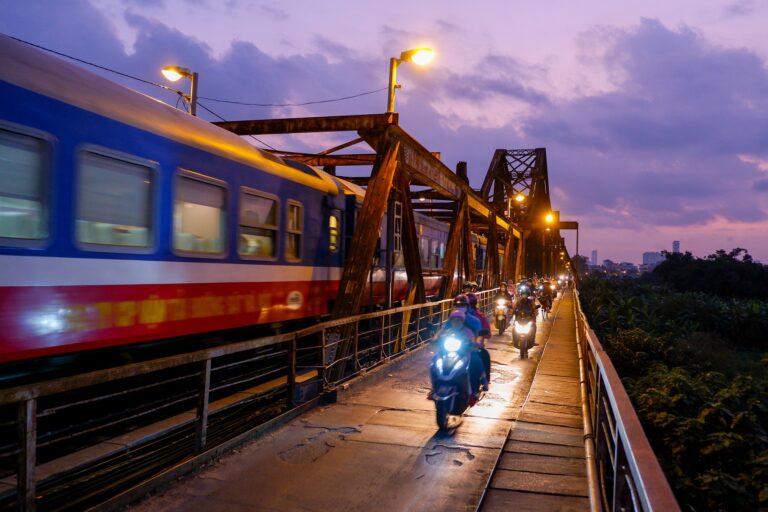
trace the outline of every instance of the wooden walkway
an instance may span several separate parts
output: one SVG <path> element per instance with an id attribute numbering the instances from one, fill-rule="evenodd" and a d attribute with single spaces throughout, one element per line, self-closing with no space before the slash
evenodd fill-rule
<path id="1" fill-rule="evenodd" d="M 567 292 L 562 299 L 528 396 L 518 417 L 511 429 L 480 509 L 484 512 L 513 510 L 518 511 L 580 511 L 589 509 L 582 417 L 580 401 L 579 368 L 572 293 Z"/>

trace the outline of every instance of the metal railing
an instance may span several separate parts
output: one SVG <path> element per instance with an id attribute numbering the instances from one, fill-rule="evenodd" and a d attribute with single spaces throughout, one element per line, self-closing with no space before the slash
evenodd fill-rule
<path id="1" fill-rule="evenodd" d="M 245 395 L 244 401 L 253 400 L 254 394 L 268 394 L 271 400 L 284 399 L 284 409 L 294 408 L 298 402 L 304 401 L 301 388 L 314 383 L 318 389 L 314 393 L 332 390 L 341 383 L 385 362 L 401 356 L 430 341 L 452 310 L 453 299 L 391 309 L 318 324 L 295 332 L 266 337 L 178 355 L 8 389 L 0 390 L 0 407 L 15 407 L 18 430 L 15 500 L 19 511 L 31 512 L 36 509 L 40 493 L 38 478 L 49 479 L 57 474 L 49 469 L 38 475 L 38 421 L 43 414 L 39 401 L 80 390 L 96 389 L 100 386 L 139 377 L 180 368 L 191 368 L 192 382 L 196 382 L 190 395 L 196 404 L 194 414 L 181 415 L 190 423 L 191 441 L 182 448 L 181 456 L 189 458 L 200 454 L 223 440 L 219 433 L 212 442 L 209 433 L 212 418 L 240 404 L 232 399 L 221 400 L 227 406 L 215 405 L 210 401 L 214 389 L 221 398 L 223 389 L 232 383 L 212 383 L 212 372 L 244 362 L 232 362 L 231 357 L 241 354 L 246 362 L 262 358 L 253 351 L 271 347 L 275 349 L 271 356 L 286 358 L 280 365 L 273 364 L 260 385 L 245 392 L 239 388 L 238 394 Z M 493 290 L 478 292 L 478 307 L 487 312 L 492 305 Z M 99 408 L 99 400 L 90 396 L 81 403 Z M 126 451 L 136 450 L 136 446 L 125 447 Z M 112 396 L 122 394 L 111 389 Z M 174 428 L 181 428 L 184 423 L 177 423 Z M 278 377 L 263 383 L 267 377 Z M 164 421 L 156 416 L 151 421 Z M 10 479 L 6 478 L 5 484 L 8 489 Z M 308 365 L 300 361 L 314 361 Z M 90 414 L 85 408 L 81 414 Z"/>
<path id="2" fill-rule="evenodd" d="M 594 465 L 595 479 L 590 491 L 593 504 L 605 511 L 655 511 L 672 512 L 681 510 L 645 434 L 636 413 L 613 365 L 594 332 L 590 327 L 580 305 L 578 292 L 574 291 L 574 303 L 579 351 L 584 367 L 582 374 L 582 389 L 586 389 L 588 421 L 585 421 L 585 435 L 594 437 L 594 453 L 587 453 L 588 463 L 593 456 Z"/>

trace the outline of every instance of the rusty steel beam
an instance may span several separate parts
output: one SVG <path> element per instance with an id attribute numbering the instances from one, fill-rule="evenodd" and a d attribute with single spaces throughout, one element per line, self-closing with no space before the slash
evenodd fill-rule
<path id="1" fill-rule="evenodd" d="M 398 125 L 398 114 L 394 113 L 376 114 L 295 118 L 252 120 L 217 122 L 213 124 L 239 135 L 257 135 L 303 133 L 316 132 L 329 132 L 371 130 L 388 126 Z"/>
<path id="2" fill-rule="evenodd" d="M 400 149 L 400 141 L 390 138 L 381 152 L 382 156 L 374 167 L 373 176 L 367 191 L 350 246 L 354 250 L 350 250 L 342 275 L 332 314 L 333 319 L 343 318 L 357 313 L 361 302 L 376 244 L 379 238 L 379 229 L 385 212 L 397 165 L 398 154 Z"/>
<path id="3" fill-rule="evenodd" d="M 332 155 L 327 155 L 300 153 L 294 153 L 278 151 L 272 153 L 280 157 L 297 161 L 313 166 L 321 167 L 328 166 L 347 166 L 370 165 L 374 165 L 377 155 L 374 153 L 352 154 Z"/>
<path id="4" fill-rule="evenodd" d="M 464 196 L 461 201 L 457 203 L 456 212 L 451 223 L 445 252 L 444 263 L 442 271 L 444 277 L 441 289 L 441 298 L 447 298 L 453 289 L 453 284 L 457 266 L 462 239 L 461 235 L 464 225 L 464 216 L 467 210 L 466 205 L 467 200 Z"/>
<path id="5" fill-rule="evenodd" d="M 418 237 L 411 201 L 409 179 L 407 173 L 401 169 L 397 180 L 403 206 L 402 211 L 402 246 L 407 278 L 413 293 L 409 293 L 405 306 L 426 302 L 426 295 L 424 285 L 420 254 Z"/>

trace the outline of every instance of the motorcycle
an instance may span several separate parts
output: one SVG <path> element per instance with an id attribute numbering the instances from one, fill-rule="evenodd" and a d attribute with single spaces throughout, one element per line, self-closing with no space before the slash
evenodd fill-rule
<path id="1" fill-rule="evenodd" d="M 506 299 L 501 298 L 496 301 L 496 305 L 494 310 L 495 324 L 498 331 L 499 335 L 503 335 L 507 327 L 508 315 L 508 308 Z"/>
<path id="2" fill-rule="evenodd" d="M 535 318 L 525 317 L 515 317 L 513 320 L 513 344 L 520 352 L 520 359 L 527 359 L 529 349 L 533 346 L 535 334 L 534 335 L 535 322 Z"/>
<path id="3" fill-rule="evenodd" d="M 541 305 L 541 309 L 542 317 L 545 321 L 546 320 L 551 310 L 553 301 L 551 295 L 545 294 L 538 299 Z"/>
<path id="4" fill-rule="evenodd" d="M 430 368 L 433 388 L 429 398 L 435 402 L 437 426 L 442 430 L 448 429 L 451 416 L 459 417 L 470 407 L 475 404 L 470 402 L 472 387 L 469 370 L 471 356 L 474 349 L 472 340 L 462 339 L 452 335 L 438 342 L 438 349 Z M 476 400 L 479 401 L 483 395 L 482 391 Z"/>

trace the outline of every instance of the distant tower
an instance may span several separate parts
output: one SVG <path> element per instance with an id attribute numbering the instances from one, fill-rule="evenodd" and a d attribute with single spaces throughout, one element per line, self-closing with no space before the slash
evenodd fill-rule
<path id="1" fill-rule="evenodd" d="M 597 266 L 598 264 L 598 259 L 597 250 L 592 250 L 591 255 L 591 265 L 593 266 Z"/>
<path id="2" fill-rule="evenodd" d="M 672 248 L 672 252 L 676 254 L 680 252 L 680 242 L 678 241 L 673 241 Z"/>

